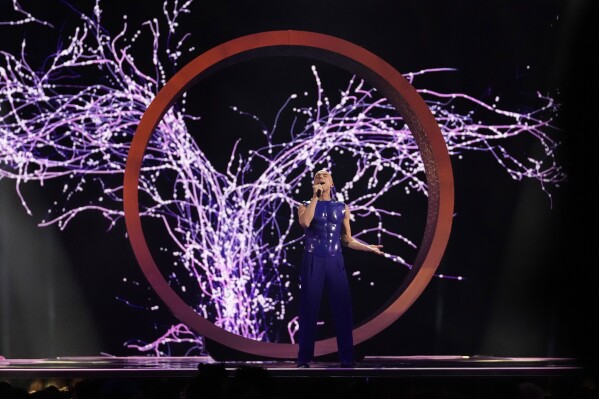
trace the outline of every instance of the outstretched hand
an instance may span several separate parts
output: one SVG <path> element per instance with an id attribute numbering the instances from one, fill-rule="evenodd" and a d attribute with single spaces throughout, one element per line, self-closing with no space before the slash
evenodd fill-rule
<path id="1" fill-rule="evenodd" d="M 370 248 L 371 252 L 375 253 L 379 255 L 384 255 L 385 253 L 379 249 L 383 247 L 383 245 L 378 245 L 372 244 L 367 246 Z"/>

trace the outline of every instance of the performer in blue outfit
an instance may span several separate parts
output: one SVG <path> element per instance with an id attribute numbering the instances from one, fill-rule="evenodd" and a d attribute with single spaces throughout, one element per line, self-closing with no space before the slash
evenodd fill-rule
<path id="1" fill-rule="evenodd" d="M 301 289 L 300 294 L 299 327 L 298 336 L 299 349 L 297 367 L 308 367 L 313 358 L 316 335 L 317 318 L 323 290 L 327 289 L 332 312 L 341 367 L 354 367 L 352 334 L 353 326 L 349 286 L 342 254 L 341 245 L 357 250 L 369 251 L 382 256 L 381 245 L 367 245 L 352 238 L 350 226 L 350 211 L 347 205 L 334 199 L 334 186 L 331 174 L 328 170 L 320 170 L 314 174 L 312 199 L 299 206 L 298 213 L 300 225 L 305 229 L 305 245 L 300 274 Z"/>

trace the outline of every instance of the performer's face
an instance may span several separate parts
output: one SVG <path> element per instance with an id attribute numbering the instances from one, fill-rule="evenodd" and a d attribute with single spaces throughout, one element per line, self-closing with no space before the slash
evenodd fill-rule
<path id="1" fill-rule="evenodd" d="M 330 189 L 332 185 L 333 187 L 333 182 L 331 174 L 326 170 L 322 169 L 324 170 L 319 170 L 314 176 L 314 184 L 323 184 L 323 191 L 331 190 Z"/>

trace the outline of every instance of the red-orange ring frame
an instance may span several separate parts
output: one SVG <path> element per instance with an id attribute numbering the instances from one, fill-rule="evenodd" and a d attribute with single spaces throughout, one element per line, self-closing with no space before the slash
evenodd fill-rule
<path id="1" fill-rule="evenodd" d="M 353 330 L 354 344 L 362 342 L 379 333 L 399 318 L 421 294 L 430 281 L 440 262 L 450 235 L 454 200 L 453 177 L 448 151 L 439 127 L 424 100 L 404 77 L 390 65 L 374 54 L 352 43 L 332 36 L 311 32 L 290 30 L 263 32 L 240 37 L 219 45 L 197 57 L 175 74 L 158 93 L 143 115 L 133 138 L 127 160 L 124 178 L 124 210 L 128 234 L 136 258 L 149 283 L 175 316 L 198 333 L 233 349 L 255 355 L 274 358 L 296 358 L 298 344 L 261 342 L 236 335 L 216 326 L 202 317 L 180 298 L 163 277 L 150 252 L 143 231 L 140 217 L 138 199 L 138 186 L 143 157 L 150 138 L 163 116 L 178 98 L 203 75 L 217 65 L 263 49 L 300 49 L 312 57 L 328 61 L 352 71 L 368 75 L 377 87 L 398 110 L 414 135 L 423 158 L 428 188 L 428 202 L 427 221 L 422 241 L 411 272 L 399 287 L 389 305 L 368 321 Z M 316 342 L 315 356 L 332 353 L 337 350 L 335 338 L 328 338 Z"/>

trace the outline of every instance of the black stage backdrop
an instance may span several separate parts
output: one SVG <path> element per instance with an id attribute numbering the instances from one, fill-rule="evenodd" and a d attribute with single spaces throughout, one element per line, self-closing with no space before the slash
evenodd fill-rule
<path id="1" fill-rule="evenodd" d="M 409 311 L 385 331 L 357 347 L 365 355 L 577 356 L 592 362 L 596 354 L 597 295 L 594 287 L 597 210 L 592 187 L 596 181 L 594 99 L 597 88 L 596 36 L 591 1 L 562 2 L 554 1 L 330 1 L 257 1 L 245 2 L 196 0 L 191 6 L 192 14 L 182 17 L 180 30 L 190 32 L 194 51 L 181 55 L 179 66 L 218 44 L 243 35 L 270 30 L 307 30 L 340 37 L 363 47 L 383 58 L 402 73 L 441 67 L 458 69 L 432 81 L 438 87 L 486 100 L 501 95 L 505 107 L 518 110 L 539 92 L 553 96 L 561 106 L 557 125 L 561 128 L 559 160 L 569 177 L 553 194 L 552 204 L 537 182 L 513 180 L 488 154 L 468 153 L 459 161 L 453 158 L 456 218 L 439 273 L 466 276 L 464 281 L 434 279 Z M 0 355 L 14 359 L 74 355 L 135 355 L 139 353 L 122 345 L 130 339 L 154 340 L 162 326 L 177 323 L 164 308 L 152 313 L 138 311 L 117 298 L 145 298 L 158 305 L 161 301 L 148 290 L 129 245 L 122 220 L 108 233 L 105 220 L 95 214 L 81 214 L 62 232 L 55 226 L 41 228 L 36 225 L 55 199 L 51 188 L 28 183 L 22 190 L 35 216 L 28 216 L 19 201 L 12 179 L 1 179 L 0 184 Z M 235 129 L 227 115 L 216 112 L 235 101 L 270 122 L 290 89 L 278 86 L 277 79 L 302 86 L 313 84 L 310 74 L 300 72 L 311 63 L 259 60 L 242 70 L 218 74 L 202 83 L 203 93 L 196 99 L 198 109 L 209 114 L 201 127 L 224 133 L 196 139 L 202 149 L 218 168 L 225 167 L 235 139 L 224 134 Z M 61 38 L 80 22 L 70 5 L 60 1 L 26 2 L 20 5 L 37 18 L 53 23 L 54 28 L 32 23 L 17 26 L 1 25 L 1 50 L 18 54 L 23 37 L 27 40 L 27 58 L 32 64 L 41 66 Z M 162 2 L 107 2 L 101 3 L 103 26 L 113 35 L 121 29 L 124 14 L 131 28 L 161 14 Z M 93 1 L 78 1 L 71 6 L 91 15 Z M 17 19 L 9 1 L 4 1 L 5 20 Z M 367 295 L 354 303 L 357 315 L 363 313 Z M 257 93 L 257 88 L 272 77 L 269 91 Z M 359 253 L 354 262 L 370 262 Z M 384 273 L 388 266 L 382 265 L 376 273 Z M 140 43 L 150 38 L 141 34 Z M 168 78 L 175 69 L 165 71 Z"/>

